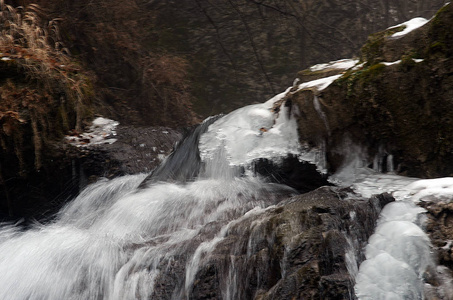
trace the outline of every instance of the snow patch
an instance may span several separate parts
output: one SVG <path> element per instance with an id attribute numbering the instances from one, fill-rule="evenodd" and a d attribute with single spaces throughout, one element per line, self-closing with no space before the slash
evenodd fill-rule
<path id="1" fill-rule="evenodd" d="M 331 83 L 342 76 L 342 74 L 338 74 L 340 75 L 335 75 L 315 80 L 307 82 L 300 84 L 295 92 L 305 89 L 310 89 L 314 88 L 319 91 L 323 90 L 328 87 Z"/>
<path id="2" fill-rule="evenodd" d="M 453 198 L 453 177 L 446 177 L 444 178 L 419 180 L 414 182 L 398 192 L 394 193 L 394 197 L 398 199 L 410 199 L 415 202 L 422 201 L 427 198 L 431 200 L 441 200 L 450 202 Z"/>
<path id="3" fill-rule="evenodd" d="M 116 128 L 119 124 L 119 122 L 110 119 L 99 117 L 94 119 L 92 123 L 87 132 L 81 133 L 80 134 L 75 132 L 73 135 L 67 136 L 65 138 L 67 142 L 75 146 L 80 147 L 87 147 L 92 145 L 105 144 L 111 144 L 117 141 L 117 139 L 111 137 L 116 135 Z"/>
<path id="4" fill-rule="evenodd" d="M 421 17 L 417 17 L 405 22 L 388 28 L 389 29 L 397 28 L 398 27 L 405 26 L 404 30 L 396 33 L 391 36 L 392 37 L 399 37 L 403 36 L 416 29 L 421 27 L 426 24 L 429 20 L 426 19 Z"/>
<path id="5" fill-rule="evenodd" d="M 401 60 L 396 60 L 398 61 L 390 62 L 380 62 L 383 64 L 387 66 L 388 66 L 401 63 Z"/>
<path id="6" fill-rule="evenodd" d="M 396 60 L 398 61 L 390 62 L 380 62 L 383 64 L 387 66 L 388 66 L 401 63 L 403 61 L 399 60 Z M 424 61 L 424 59 L 412 59 L 414 62 L 419 63 Z"/>
<path id="7" fill-rule="evenodd" d="M 346 70 L 351 68 L 355 66 L 359 61 L 360 60 L 354 59 L 340 59 L 342 60 L 332 61 L 327 63 L 317 64 L 313 66 L 310 67 L 310 71 L 314 72 L 329 69 L 341 69 Z"/>

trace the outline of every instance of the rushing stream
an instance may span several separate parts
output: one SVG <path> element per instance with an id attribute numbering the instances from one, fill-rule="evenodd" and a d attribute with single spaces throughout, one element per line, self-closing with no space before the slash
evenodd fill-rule
<path id="1" fill-rule="evenodd" d="M 89 186 L 75 199 L 60 211 L 53 222 L 43 225 L 37 224 L 26 230 L 10 224 L 3 224 L 0 233 L 0 300 L 41 299 L 196 299 L 191 293 L 197 273 L 230 230 L 241 221 L 263 213 L 277 205 L 282 200 L 297 194 L 296 190 L 284 185 L 270 182 L 256 173 L 253 161 L 264 159 L 278 163 L 290 154 L 302 160 L 314 164 L 321 173 L 325 168 L 322 149 L 313 148 L 309 151 L 298 142 L 295 109 L 281 101 L 286 91 L 265 103 L 245 107 L 226 116 L 208 119 L 189 136 L 179 143 L 174 153 L 150 175 L 133 175 L 98 182 Z M 412 204 L 413 191 L 423 191 L 420 187 L 404 189 L 416 179 L 375 173 L 370 170 L 354 176 L 352 188 L 366 197 L 377 193 L 399 191 L 399 201 L 384 209 L 377 228 L 366 249 L 366 259 L 359 269 L 356 264 L 350 271 L 357 281 L 355 292 L 359 299 L 423 299 L 423 274 L 432 264 L 429 240 L 421 228 L 423 210 Z M 223 299 L 246 299 L 240 288 L 239 269 L 233 260 L 218 284 Z M 247 246 L 250 252 L 256 246 L 251 238 Z M 279 276 L 285 277 L 283 262 Z M 262 224 L 256 220 L 252 225 L 258 228 Z"/>

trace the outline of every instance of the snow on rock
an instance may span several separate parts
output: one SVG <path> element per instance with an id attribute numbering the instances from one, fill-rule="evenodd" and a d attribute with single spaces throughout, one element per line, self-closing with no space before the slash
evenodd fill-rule
<path id="1" fill-rule="evenodd" d="M 335 75 L 307 82 L 301 84 L 300 83 L 295 92 L 305 89 L 311 89 L 315 88 L 316 90 L 320 91 L 326 88 L 334 81 L 342 76 L 342 74 L 338 74 L 340 75 Z"/>
<path id="2" fill-rule="evenodd" d="M 417 202 L 427 198 L 431 199 L 444 200 L 450 202 L 453 198 L 453 177 L 444 177 L 446 178 L 429 179 L 419 180 L 414 182 L 403 189 L 394 193 L 394 197 L 398 199 L 410 199 Z"/>
<path id="3" fill-rule="evenodd" d="M 426 19 L 421 17 L 417 17 L 405 22 L 388 28 L 389 29 L 405 26 L 404 30 L 396 33 L 391 36 L 392 37 L 399 37 L 403 36 L 416 29 L 426 24 L 429 20 Z"/>
<path id="4" fill-rule="evenodd" d="M 387 66 L 388 66 L 401 63 L 401 60 L 396 60 L 398 61 L 390 62 L 380 62 L 383 64 Z"/>
<path id="5" fill-rule="evenodd" d="M 419 179 L 390 174 L 383 174 L 367 168 L 363 168 L 363 170 L 357 170 L 356 178 L 352 185 L 352 189 L 363 196 L 368 198 L 374 195 L 380 194 L 385 192 L 390 193 L 399 192 L 397 191 L 403 190 L 410 184 Z"/>
<path id="6" fill-rule="evenodd" d="M 85 147 L 93 145 L 102 144 L 111 144 L 117 141 L 117 139 L 111 137 L 116 135 L 116 128 L 119 124 L 119 122 L 110 119 L 99 117 L 94 119 L 92 123 L 87 132 L 81 133 L 80 134 L 76 133 L 74 135 L 66 136 L 65 138 L 67 142 L 75 146 L 80 147 Z"/>
<path id="7" fill-rule="evenodd" d="M 341 69 L 346 70 L 351 68 L 355 66 L 359 61 L 360 60 L 354 59 L 340 59 L 342 60 L 332 61 L 328 63 L 317 64 L 313 66 L 310 67 L 310 71 L 314 72 L 329 69 Z"/>
<path id="8" fill-rule="evenodd" d="M 398 61 L 390 62 L 380 62 L 383 64 L 387 66 L 388 66 L 401 63 L 401 60 L 396 60 Z M 412 59 L 414 62 L 419 63 L 425 60 L 423 59 Z"/>

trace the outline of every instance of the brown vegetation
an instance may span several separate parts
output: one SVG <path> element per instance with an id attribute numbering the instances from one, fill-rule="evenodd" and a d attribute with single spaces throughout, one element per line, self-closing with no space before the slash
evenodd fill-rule
<path id="1" fill-rule="evenodd" d="M 60 41 L 58 23 L 58 19 L 48 20 L 42 10 L 36 5 L 31 5 L 25 8 L 19 7 L 15 8 L 0 0 L 0 22 L 2 26 L 2 33 L 0 39 L 1 72 L 0 113 L 0 137 L 4 151 L 12 151 L 6 145 L 6 140 L 14 135 L 14 141 L 10 146 L 17 153 L 21 153 L 23 149 L 18 145 L 28 144 L 20 140 L 26 131 L 22 126 L 31 127 L 36 170 L 41 168 L 41 153 L 43 140 L 60 135 L 71 128 L 81 130 L 83 119 L 88 115 L 90 98 L 90 80 L 68 56 Z M 20 165 L 24 167 L 22 155 L 18 154 Z"/>

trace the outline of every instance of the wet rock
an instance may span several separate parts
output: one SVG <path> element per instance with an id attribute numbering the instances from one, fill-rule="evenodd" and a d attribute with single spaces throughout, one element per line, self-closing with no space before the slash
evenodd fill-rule
<path id="1" fill-rule="evenodd" d="M 310 191 L 322 186 L 331 185 L 327 179 L 327 175 L 320 172 L 317 168 L 317 166 L 308 162 L 300 161 L 296 156 L 290 155 L 282 159 L 281 163 L 277 164 L 266 159 L 261 159 L 255 162 L 254 163 L 254 171 L 270 181 L 287 185 L 302 193 Z"/>
<path id="2" fill-rule="evenodd" d="M 362 66 L 354 70 L 350 70 L 322 91 L 302 90 L 290 95 L 289 99 L 299 107 L 300 115 L 298 120 L 300 139 L 312 145 L 318 146 L 325 143 L 330 172 L 334 172 L 353 155 L 359 156 L 370 165 L 377 154 L 392 155 L 396 172 L 402 175 L 429 178 L 453 175 L 453 127 L 452 76 L 453 64 L 452 55 L 453 17 L 453 5 L 449 4 L 442 8 L 433 19 L 422 27 L 398 39 L 390 37 L 394 31 L 379 33 L 371 37 L 368 42 L 362 49 Z M 317 97 L 322 115 L 314 107 L 314 96 Z M 359 146 L 354 149 L 350 140 Z M 324 123 L 327 119 L 328 129 Z"/>
<path id="3" fill-rule="evenodd" d="M 442 201 L 423 201 L 419 204 L 427 210 L 427 216 L 426 231 L 430 236 L 432 243 L 436 250 L 439 262 L 439 264 L 446 266 L 453 271 L 453 203 Z"/>
<path id="4" fill-rule="evenodd" d="M 0 180 L 0 221 L 15 220 L 22 218 L 44 220 L 51 216 L 68 200 L 75 196 L 88 184 L 97 181 L 100 177 L 112 178 L 121 175 L 152 171 L 162 160 L 165 156 L 169 155 L 174 145 L 181 137 L 180 131 L 164 127 L 136 127 L 119 125 L 117 129 L 116 142 L 96 145 L 75 147 L 63 141 L 53 142 L 46 145 L 46 149 L 43 153 L 43 167 L 37 171 L 32 168 L 26 176 L 18 176 L 14 169 L 3 169 L 3 181 Z"/>
<path id="5" fill-rule="evenodd" d="M 354 278 L 348 270 L 353 270 L 364 259 L 362 249 L 372 232 L 382 204 L 393 199 L 388 196 L 381 196 L 381 201 L 376 197 L 368 200 L 351 197 L 352 192 L 331 187 L 324 187 L 311 192 L 285 200 L 275 207 L 267 209 L 265 212 L 245 219 L 231 227 L 225 237 L 206 258 L 199 268 L 189 292 L 189 299 L 220 299 L 226 296 L 236 299 L 350 299 L 353 289 Z"/>

